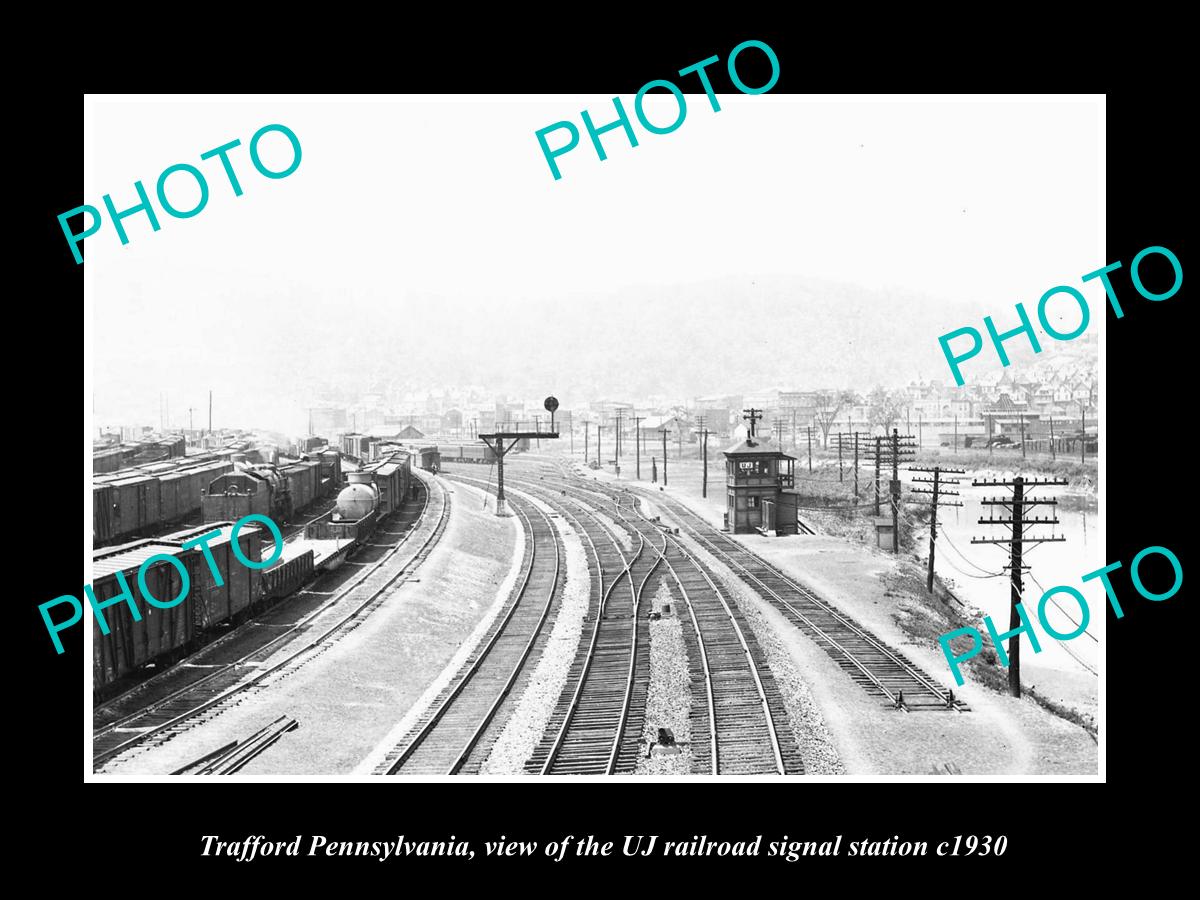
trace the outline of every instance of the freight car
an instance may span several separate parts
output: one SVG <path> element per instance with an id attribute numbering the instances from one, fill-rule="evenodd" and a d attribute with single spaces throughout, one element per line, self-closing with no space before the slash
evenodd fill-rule
<path id="1" fill-rule="evenodd" d="M 400 508 L 407 496 L 410 486 L 410 474 L 411 458 L 407 453 L 394 453 L 388 458 L 364 468 L 361 474 L 370 476 L 379 496 L 378 512 L 381 518 L 386 517 Z"/>
<path id="2" fill-rule="evenodd" d="M 190 588 L 181 602 L 165 610 L 136 600 L 142 618 L 134 620 L 128 602 L 110 605 L 102 612 L 110 634 L 102 632 L 98 617 L 93 617 L 93 691 L 99 694 L 118 679 L 147 664 L 167 664 L 187 653 L 205 632 L 241 617 L 258 598 L 260 573 L 239 563 L 229 547 L 233 522 L 220 522 L 160 538 L 146 539 L 94 552 L 92 586 L 98 605 L 124 592 L 116 574 L 121 573 L 131 593 L 140 593 L 137 570 L 154 555 L 165 554 L 178 558 L 188 573 Z M 181 575 L 172 563 L 162 561 L 145 569 L 146 588 L 158 600 L 167 602 L 181 594 Z M 248 559 L 260 561 L 264 530 L 248 525 L 239 531 L 238 540 L 241 552 Z M 188 539 L 218 529 L 221 537 L 207 542 L 218 578 L 200 546 L 185 550 L 181 546 Z"/>
<path id="3" fill-rule="evenodd" d="M 369 448 L 372 440 L 371 436 L 355 433 L 342 435 L 341 442 L 341 447 L 343 455 L 359 460 L 369 459 Z"/>
<path id="4" fill-rule="evenodd" d="M 435 474 L 440 471 L 440 462 L 441 458 L 438 446 L 428 446 L 419 449 L 415 452 L 418 467 Z"/>
<path id="5" fill-rule="evenodd" d="M 342 486 L 341 457 L 337 450 L 326 449 L 308 458 L 318 460 L 320 465 L 320 488 L 319 493 L 322 498 L 336 495 Z"/>
<path id="6" fill-rule="evenodd" d="M 440 454 L 440 462 L 453 462 L 487 464 L 495 463 L 496 457 L 491 447 L 483 443 L 447 447 Z"/>
<path id="7" fill-rule="evenodd" d="M 379 521 L 398 510 L 408 496 L 412 484 L 411 461 L 408 453 L 395 453 L 386 460 L 346 474 L 347 484 L 338 495 L 334 510 L 306 526 L 305 537 L 312 540 L 332 540 L 362 542 L 373 532 Z"/>
<path id="8" fill-rule="evenodd" d="M 232 520 L 224 520 L 150 539 L 145 539 L 93 552 L 93 588 L 98 604 L 121 593 L 115 572 L 122 572 L 131 591 L 137 592 L 137 571 L 143 562 L 161 552 L 180 558 L 188 572 L 191 588 L 181 604 L 165 610 L 141 602 L 142 621 L 133 621 L 127 604 L 118 603 L 104 610 L 111 633 L 105 637 L 94 622 L 94 689 L 97 694 L 111 693 L 115 681 L 150 663 L 165 666 L 185 656 L 223 626 L 234 623 L 262 604 L 292 594 L 320 571 L 334 567 L 365 544 L 383 518 L 400 506 L 409 491 L 411 472 L 408 454 L 398 454 L 366 470 L 349 474 L 350 482 L 338 495 L 336 508 L 307 526 L 305 537 L 285 545 L 278 561 L 266 570 L 255 570 L 239 564 L 229 545 Z M 260 510 L 249 507 L 254 503 L 270 503 L 269 478 L 257 469 L 220 474 L 211 484 L 253 486 L 259 490 L 236 495 L 245 506 L 234 519 Z M 169 600 L 180 594 L 180 577 L 174 566 L 164 561 L 146 569 L 147 586 L 156 599 Z M 247 559 L 262 560 L 263 542 L 272 540 L 264 530 L 250 524 L 239 531 L 239 546 Z M 219 539 L 208 542 L 221 585 L 198 547 L 183 551 L 183 542 L 214 530 L 222 531 Z M 311 541 L 335 540 L 341 543 L 334 553 L 323 549 L 320 564 Z M 296 478 L 315 478 L 321 467 L 318 459 L 298 468 Z M 233 500 L 234 495 L 208 493 L 201 500 Z"/>
<path id="9" fill-rule="evenodd" d="M 204 457 L 202 461 L 184 460 L 158 464 L 96 476 L 93 480 L 93 542 L 96 547 L 159 533 L 165 528 L 199 513 L 203 493 L 212 479 L 233 468 L 228 459 Z"/>

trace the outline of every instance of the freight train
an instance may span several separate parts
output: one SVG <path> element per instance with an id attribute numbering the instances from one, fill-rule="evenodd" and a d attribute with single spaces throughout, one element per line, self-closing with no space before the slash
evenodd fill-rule
<path id="1" fill-rule="evenodd" d="M 151 465 L 93 477 L 93 546 L 103 546 L 155 534 L 201 513 L 209 521 L 235 520 L 250 512 L 264 513 L 282 524 L 315 501 L 333 495 L 341 484 L 340 458 L 336 450 L 305 455 L 299 462 L 281 467 L 247 465 L 238 451 L 231 449 L 196 458 Z"/>
<path id="2" fill-rule="evenodd" d="M 303 537 L 287 542 L 279 560 L 267 570 L 244 567 L 229 548 L 232 522 L 225 520 L 93 552 L 93 591 L 99 604 L 122 593 L 117 574 L 121 572 L 131 591 L 138 592 L 138 568 L 151 557 L 162 553 L 179 558 L 188 572 L 191 586 L 184 600 L 170 609 L 159 609 L 141 601 L 142 619 L 133 620 L 128 603 L 118 603 L 104 610 L 111 633 L 105 636 L 93 619 L 93 691 L 99 698 L 112 692 L 117 681 L 151 663 L 159 666 L 170 665 L 213 637 L 215 630 L 237 624 L 250 613 L 279 598 L 288 596 L 319 573 L 333 568 L 363 545 L 383 519 L 400 508 L 411 488 L 411 466 L 408 454 L 398 454 L 348 476 L 351 481 L 339 492 L 335 509 L 309 524 Z M 175 566 L 164 560 L 146 568 L 147 589 L 158 599 L 180 595 L 180 575 Z M 267 530 L 247 525 L 237 535 L 241 551 L 249 560 L 261 561 L 264 540 L 269 551 L 271 538 Z M 221 530 L 221 537 L 208 543 L 219 578 L 215 576 L 200 547 L 183 550 L 183 542 L 214 530 Z M 256 502 L 271 502 L 268 495 L 255 492 Z M 322 542 L 338 538 L 335 550 Z M 312 467 L 285 467 L 308 473 Z"/>

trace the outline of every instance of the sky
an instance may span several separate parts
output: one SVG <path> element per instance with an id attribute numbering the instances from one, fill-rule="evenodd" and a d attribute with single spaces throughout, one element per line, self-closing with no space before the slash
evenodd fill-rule
<path id="1" fill-rule="evenodd" d="M 81 201 L 100 208 L 107 193 L 119 210 L 136 204 L 135 179 L 152 195 L 159 173 L 176 162 L 196 165 L 209 181 L 209 205 L 193 218 L 171 219 L 157 206 L 162 230 L 154 233 L 142 213 L 124 220 L 131 242 L 122 247 L 109 219 L 85 244 L 89 347 L 96 422 L 159 423 L 159 397 L 165 391 L 176 426 L 214 390 L 216 423 L 301 431 L 316 383 L 374 376 L 419 380 L 424 370 L 445 381 L 467 370 L 473 383 L 495 370 L 498 389 L 538 396 L 574 343 L 594 345 L 607 304 L 620 305 L 623 327 L 602 332 L 647 379 L 672 370 L 658 334 L 639 332 L 637 304 L 672 303 L 684 317 L 693 288 L 715 330 L 736 327 L 712 296 L 719 289 L 734 311 L 759 278 L 774 285 L 779 304 L 807 292 L 806 302 L 838 302 L 839 288 L 813 295 L 812 284 L 839 284 L 886 316 L 919 311 L 923 323 L 946 311 L 943 332 L 1035 302 L 1051 285 L 1075 284 L 1092 302 L 1094 328 L 1102 318 L 1103 292 L 1079 277 L 1103 265 L 1103 109 L 1101 100 L 897 102 L 787 96 L 720 96 L 720 113 L 702 95 L 687 95 L 687 118 L 671 135 L 651 135 L 633 120 L 640 146 L 631 147 L 620 128 L 602 136 L 609 159 L 598 160 L 579 118 L 586 108 L 598 125 L 615 118 L 611 96 L 512 98 L 89 98 L 85 104 L 85 192 Z M 272 181 L 254 171 L 246 146 L 257 128 L 276 122 L 288 126 L 302 143 L 302 161 L 293 175 Z M 534 132 L 563 119 L 581 129 L 581 145 L 558 159 L 562 180 L 553 179 Z M 819 335 L 770 335 L 777 356 L 802 345 L 810 362 L 845 354 L 845 346 L 823 346 Z M 217 160 L 200 161 L 200 154 L 236 138 L 243 143 L 229 154 L 245 193 L 235 198 Z M 946 377 L 935 334 L 913 344 L 913 370 Z M 265 164 L 280 169 L 291 159 L 286 139 L 271 133 L 261 144 Z M 652 121 L 667 123 L 677 115 L 674 98 L 650 96 L 645 110 Z M 183 209 L 197 196 L 186 175 L 173 175 L 167 193 Z M 581 383 L 606 388 L 605 346 L 593 347 L 596 368 Z M 553 343 L 561 356 L 529 366 L 522 359 Z"/>

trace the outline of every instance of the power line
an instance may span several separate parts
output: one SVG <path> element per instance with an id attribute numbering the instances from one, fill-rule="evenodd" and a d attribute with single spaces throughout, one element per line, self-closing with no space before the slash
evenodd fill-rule
<path id="1" fill-rule="evenodd" d="M 1027 478 L 1017 475 L 1012 480 L 980 478 L 973 479 L 972 486 L 989 486 L 1006 488 L 1012 491 L 1011 497 L 984 497 L 980 504 L 986 507 L 1000 507 L 1010 513 L 1008 518 L 997 517 L 996 512 L 989 512 L 989 518 L 979 518 L 979 524 L 1000 525 L 1009 528 L 1008 538 L 971 538 L 971 544 L 1008 544 L 1010 556 L 1009 571 L 1011 577 L 1009 639 L 1007 655 L 998 642 L 996 648 L 1003 662 L 1007 658 L 1010 694 L 1015 697 L 1021 696 L 1019 663 L 1020 645 L 1020 632 L 1029 629 L 1022 622 L 1021 608 L 1023 587 L 1023 551 L 1025 543 L 1064 542 L 1066 537 L 1053 535 L 1042 537 L 1027 535 L 1029 527 L 1059 524 L 1059 518 L 1027 516 L 1027 510 L 1040 505 L 1054 507 L 1059 502 L 1055 499 L 1039 499 L 1032 496 L 1033 491 L 1042 486 L 1065 486 L 1069 482 L 1064 478 Z"/>

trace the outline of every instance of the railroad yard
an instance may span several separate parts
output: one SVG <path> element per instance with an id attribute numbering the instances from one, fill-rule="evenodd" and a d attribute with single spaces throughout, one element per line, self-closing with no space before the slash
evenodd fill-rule
<path id="1" fill-rule="evenodd" d="M 897 623 L 897 604 L 883 584 L 891 559 L 864 546 L 826 535 L 763 536 L 724 529 L 718 500 L 703 501 L 691 491 L 586 468 L 559 450 L 513 454 L 504 464 L 506 515 L 498 516 L 494 467 L 443 456 L 438 465 L 395 455 L 348 475 L 336 509 L 376 492 L 352 530 L 322 504 L 316 517 L 289 531 L 314 551 L 315 579 L 229 619 L 219 637 L 168 664 L 143 669 L 94 704 L 92 748 L 94 771 L 113 776 L 236 774 L 255 776 L 779 775 L 798 776 L 1094 774 L 1098 747 L 1089 731 L 1028 699 L 1005 696 L 971 681 L 955 688 L 937 644 L 911 639 Z"/>

